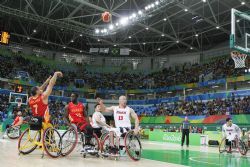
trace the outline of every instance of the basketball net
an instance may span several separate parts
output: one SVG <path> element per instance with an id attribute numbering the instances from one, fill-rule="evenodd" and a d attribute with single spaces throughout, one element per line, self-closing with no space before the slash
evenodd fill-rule
<path id="1" fill-rule="evenodd" d="M 237 51 L 232 51 L 231 54 L 232 59 L 233 59 L 235 64 L 235 68 L 245 68 L 246 66 L 245 67 L 245 62 L 247 55 L 239 52 Z"/>
<path id="2" fill-rule="evenodd" d="M 19 108 L 20 108 L 22 104 L 22 102 L 17 102 L 18 109 Z"/>

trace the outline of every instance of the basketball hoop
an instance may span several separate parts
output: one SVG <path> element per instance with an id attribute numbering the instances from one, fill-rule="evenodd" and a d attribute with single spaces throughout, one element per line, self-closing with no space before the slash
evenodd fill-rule
<path id="1" fill-rule="evenodd" d="M 246 66 L 245 67 L 245 62 L 247 55 L 239 52 L 237 51 L 232 51 L 231 54 L 232 59 L 233 59 L 235 64 L 235 68 L 245 68 Z"/>

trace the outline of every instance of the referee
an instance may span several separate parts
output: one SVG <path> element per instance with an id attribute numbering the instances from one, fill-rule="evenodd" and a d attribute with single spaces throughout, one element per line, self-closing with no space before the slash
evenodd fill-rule
<path id="1" fill-rule="evenodd" d="M 188 122 L 188 117 L 186 116 L 184 121 L 182 123 L 181 128 L 180 126 L 182 133 L 182 138 L 181 145 L 183 148 L 183 146 L 185 139 L 185 135 L 186 137 L 186 146 L 189 147 L 189 135 L 191 127 L 189 120 Z"/>

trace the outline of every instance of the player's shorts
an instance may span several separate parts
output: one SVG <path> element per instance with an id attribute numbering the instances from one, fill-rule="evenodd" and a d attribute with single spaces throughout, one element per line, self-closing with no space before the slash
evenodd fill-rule
<path id="1" fill-rule="evenodd" d="M 132 129 L 129 127 L 120 127 L 118 128 L 110 128 L 106 129 L 110 132 L 114 132 L 118 137 L 125 137 L 126 133 Z"/>
<path id="2" fill-rule="evenodd" d="M 71 123 L 76 125 L 78 130 L 82 131 L 80 132 L 85 132 L 86 128 L 89 124 L 85 121 L 81 122 L 71 122 Z"/>

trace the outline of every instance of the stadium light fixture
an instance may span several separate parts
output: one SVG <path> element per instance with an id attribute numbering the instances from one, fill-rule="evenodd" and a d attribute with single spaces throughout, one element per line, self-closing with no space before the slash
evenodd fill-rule
<path id="1" fill-rule="evenodd" d="M 63 46 L 63 50 L 64 49 L 67 47 Z"/>
<path id="2" fill-rule="evenodd" d="M 243 1 L 242 0 L 241 5 L 245 5 L 245 1 Z"/>
<path id="3" fill-rule="evenodd" d="M 160 35 L 163 37 L 166 35 L 162 34 Z"/>
<path id="4" fill-rule="evenodd" d="M 38 31 L 35 29 L 34 28 L 33 33 L 36 33 Z"/>
<path id="5" fill-rule="evenodd" d="M 155 5 L 159 5 L 159 1 L 157 1 L 156 0 Z"/>
<path id="6" fill-rule="evenodd" d="M 95 32 L 97 34 L 101 31 L 98 29 L 96 29 Z M 81 34 L 80 35 L 81 37 Z"/>
<path id="7" fill-rule="evenodd" d="M 84 35 L 80 34 L 79 36 L 82 37 Z"/>
<path id="8" fill-rule="evenodd" d="M 196 34 L 194 35 L 197 37 L 200 35 Z"/>
<path id="9" fill-rule="evenodd" d="M 186 8 L 183 10 L 186 12 L 189 10 Z"/>
<path id="10" fill-rule="evenodd" d="M 168 19 L 164 18 L 163 20 L 166 21 Z"/>
<path id="11" fill-rule="evenodd" d="M 156 49 L 159 51 L 162 49 L 160 48 Z"/>
<path id="12" fill-rule="evenodd" d="M 132 15 L 132 18 L 136 18 L 136 14 L 134 12 Z"/>
<path id="13" fill-rule="evenodd" d="M 217 26 L 216 25 L 216 29 L 219 29 L 221 27 Z"/>
<path id="14" fill-rule="evenodd" d="M 82 53 L 82 50 L 80 50 L 80 53 Z"/>
<path id="15" fill-rule="evenodd" d="M 206 1 L 207 0 L 203 0 L 201 1 L 205 3 Z"/>
<path id="16" fill-rule="evenodd" d="M 103 29 L 103 33 L 107 33 L 107 29 Z"/>
<path id="17" fill-rule="evenodd" d="M 27 37 L 27 40 L 30 40 L 30 37 Z"/>
<path id="18" fill-rule="evenodd" d="M 100 42 L 100 39 L 98 39 L 98 42 Z"/>
<path id="19" fill-rule="evenodd" d="M 48 40 L 47 42 L 46 40 L 46 44 L 49 44 Z"/>
<path id="20" fill-rule="evenodd" d="M 179 40 L 177 40 L 176 43 L 179 43 Z"/>
<path id="21" fill-rule="evenodd" d="M 144 29 L 149 30 L 149 28 L 147 27 Z"/>
<path id="22" fill-rule="evenodd" d="M 112 23 L 110 26 L 109 24 L 109 29 L 112 30 L 113 30 L 114 27 Z"/>
<path id="23" fill-rule="evenodd" d="M 125 17 L 121 19 L 120 22 L 121 25 L 127 25 L 128 21 L 128 19 L 129 18 Z"/>
<path id="24" fill-rule="evenodd" d="M 139 15 L 142 15 L 143 13 L 140 9 L 138 12 Z"/>
<path id="25" fill-rule="evenodd" d="M 127 37 L 130 39 L 131 39 L 131 36 Z"/>
<path id="26" fill-rule="evenodd" d="M 118 26 L 119 26 L 119 25 L 118 21 L 115 25 Z"/>
<path id="27" fill-rule="evenodd" d="M 118 45 L 113 45 L 115 47 Z"/>
<path id="28" fill-rule="evenodd" d="M 190 47 L 191 50 L 193 50 L 193 47 Z"/>
<path id="29" fill-rule="evenodd" d="M 75 41 L 73 40 L 69 41 L 72 43 Z"/>
<path id="30" fill-rule="evenodd" d="M 143 45 L 147 44 L 145 43 L 144 41 Z"/>

